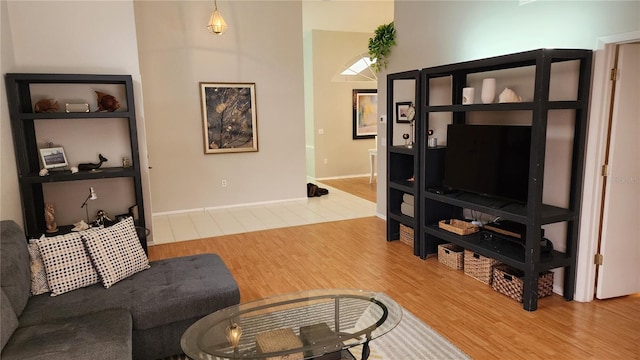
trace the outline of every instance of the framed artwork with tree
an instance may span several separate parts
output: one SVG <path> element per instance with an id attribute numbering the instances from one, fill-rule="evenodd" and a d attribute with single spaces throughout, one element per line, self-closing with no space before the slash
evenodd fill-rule
<path id="1" fill-rule="evenodd" d="M 255 83 L 209 83 L 201 82 L 200 87 L 203 124 L 205 154 L 244 152 L 258 152 L 257 123 L 256 98 L 256 88 Z"/>

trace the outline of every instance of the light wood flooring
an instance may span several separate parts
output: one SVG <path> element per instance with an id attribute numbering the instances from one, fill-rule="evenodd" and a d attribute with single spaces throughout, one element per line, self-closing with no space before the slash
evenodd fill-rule
<path id="1" fill-rule="evenodd" d="M 501 294 L 492 291 L 490 287 L 439 263 L 435 257 L 422 260 L 412 255 L 412 249 L 398 241 L 386 242 L 385 221 L 375 217 L 253 232 L 153 246 L 148 249 L 151 260 L 202 253 L 218 253 L 224 260 L 237 281 L 241 292 L 241 302 L 278 294 L 315 288 L 358 288 L 385 292 L 418 317 L 475 359 L 638 359 L 640 355 L 640 295 L 587 303 L 567 302 L 557 294 L 539 300 L 538 311 L 525 312 L 520 304 Z"/>
<path id="2" fill-rule="evenodd" d="M 319 180 L 319 182 L 338 189 L 375 203 L 377 200 L 377 191 L 376 176 L 370 185 L 369 180 L 369 176 L 366 177 L 361 177 L 326 180 Z"/>

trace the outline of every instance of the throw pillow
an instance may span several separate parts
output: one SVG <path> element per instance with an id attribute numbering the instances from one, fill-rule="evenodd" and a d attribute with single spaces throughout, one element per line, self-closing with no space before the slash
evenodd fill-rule
<path id="1" fill-rule="evenodd" d="M 30 257 L 31 281 L 31 295 L 38 295 L 46 293 L 50 291 L 46 276 L 46 272 L 45 268 L 40 251 L 39 247 L 35 239 L 31 239 L 28 244 L 28 250 Z"/>
<path id="2" fill-rule="evenodd" d="M 96 232 L 83 234 L 82 238 L 94 264 L 106 289 L 119 281 L 150 267 L 148 259 L 140 243 L 132 217 L 129 217 L 116 224 L 100 230 Z"/>
<path id="3" fill-rule="evenodd" d="M 47 279 L 51 292 L 51 296 L 59 295 L 73 290 L 91 285 L 99 282 L 98 274 L 95 269 L 87 253 L 82 241 L 81 237 L 83 233 L 90 233 L 97 230 L 90 229 L 85 231 L 77 233 L 77 232 L 37 240 L 45 267 L 47 275 Z"/>

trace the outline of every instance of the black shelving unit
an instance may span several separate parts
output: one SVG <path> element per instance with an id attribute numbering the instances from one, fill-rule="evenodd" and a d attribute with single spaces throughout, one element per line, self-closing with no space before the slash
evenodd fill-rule
<path id="1" fill-rule="evenodd" d="M 400 96 L 397 90 L 400 86 L 399 82 L 411 82 L 407 88 L 412 88 L 412 99 L 406 98 L 398 99 L 397 102 L 413 101 L 415 108 L 414 131 L 416 135 L 421 132 L 419 91 L 420 73 L 419 69 L 387 75 L 387 107 L 388 111 L 387 130 L 387 241 L 399 240 L 400 236 L 400 224 L 414 229 L 414 255 L 419 255 L 421 250 L 421 231 L 419 231 L 419 208 L 417 204 L 419 197 L 420 160 L 419 156 L 420 140 L 417 135 L 411 148 L 401 144 L 394 144 L 394 124 L 396 124 L 395 113 L 396 94 Z M 403 215 L 400 210 L 404 194 L 414 195 L 414 217 Z M 409 181 L 412 177 L 414 181 Z"/>
<path id="2" fill-rule="evenodd" d="M 526 204 L 507 204 L 502 200 L 470 193 L 442 194 L 427 191 L 443 179 L 437 175 L 443 165 L 435 153 L 439 150 L 428 148 L 426 131 L 421 131 L 418 143 L 419 154 L 413 155 L 422 160 L 418 203 L 420 208 L 415 226 L 421 231 L 421 257 L 436 253 L 438 244 L 450 242 L 480 254 L 500 261 L 523 271 L 524 279 L 523 308 L 529 311 L 537 310 L 537 288 L 538 274 L 544 271 L 557 268 L 564 268 L 564 298 L 572 301 L 575 288 L 575 273 L 579 215 L 583 175 L 592 55 L 591 50 L 555 49 L 542 49 L 479 60 L 422 69 L 420 73 L 421 118 L 422 124 L 417 129 L 429 129 L 430 113 L 450 113 L 453 124 L 466 124 L 468 112 L 502 112 L 511 111 L 524 112 L 531 115 L 532 133 L 529 164 L 528 196 Z M 563 109 L 574 110 L 574 133 L 571 160 L 569 195 L 569 207 L 563 208 L 544 204 L 542 199 L 545 162 L 545 149 L 549 111 Z M 497 71 L 531 66 L 535 67 L 533 102 L 461 105 L 462 89 L 467 86 L 468 75 L 491 71 Z M 437 220 L 461 217 L 464 208 L 496 216 L 522 224 L 526 227 L 526 240 L 524 246 L 510 242 L 493 239 L 486 239 L 479 235 L 460 236 L 437 228 Z M 577 91 L 577 99 L 569 101 L 553 101 L 549 99 L 552 64 L 566 61 L 575 61 L 579 63 Z M 567 222 L 566 252 L 554 251 L 552 256 L 542 254 L 540 243 L 542 236 L 542 225 Z M 434 79 L 448 77 L 451 82 L 451 105 L 430 105 L 430 81 Z M 389 195 L 389 208 L 393 209 L 393 197 Z M 431 179 L 426 175 L 431 171 L 434 175 Z M 389 173 L 395 170 L 389 165 Z"/>
<path id="3" fill-rule="evenodd" d="M 130 75 L 47 74 L 25 73 L 7 73 L 6 78 L 7 97 L 13 135 L 21 198 L 23 207 L 24 227 L 27 236 L 32 237 L 45 233 L 43 184 L 55 182 L 68 182 L 93 179 L 132 178 L 138 214 L 136 226 L 145 230 L 145 222 L 135 109 L 132 79 Z M 128 125 L 132 167 L 105 167 L 99 172 L 82 171 L 73 175 L 69 170 L 53 171 L 47 176 L 39 176 L 40 166 L 38 145 L 36 141 L 36 121 L 54 121 L 62 119 L 76 119 L 84 121 L 99 121 L 112 118 L 125 119 Z M 70 113 L 63 112 L 43 113 L 34 112 L 31 86 L 40 84 L 69 85 L 85 86 L 95 84 L 115 85 L 124 87 L 127 100 L 120 99 L 126 106 L 121 107 L 126 111 L 106 112 Z M 57 234 L 71 231 L 72 225 L 61 225 Z M 146 238 L 143 231 L 140 238 L 143 248 L 147 251 Z M 132 204 L 128 204 L 123 208 L 128 208 Z"/>

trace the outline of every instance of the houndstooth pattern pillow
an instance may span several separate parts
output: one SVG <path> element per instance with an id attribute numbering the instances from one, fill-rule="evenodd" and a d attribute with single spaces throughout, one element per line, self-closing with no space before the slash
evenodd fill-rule
<path id="1" fill-rule="evenodd" d="M 98 232 L 83 234 L 82 238 L 94 264 L 106 289 L 119 281 L 128 277 L 138 272 L 149 268 L 149 261 L 140 243 L 132 217 L 129 217 L 110 227 L 102 229 Z"/>
<path id="2" fill-rule="evenodd" d="M 63 235 L 36 240 L 45 266 L 47 276 L 47 280 L 53 296 L 59 295 L 70 291 L 91 285 L 99 282 L 98 274 L 95 269 L 87 253 L 82 241 L 81 237 L 83 233 L 90 233 L 97 230 L 92 229 L 78 233 L 75 232 Z"/>
<path id="3" fill-rule="evenodd" d="M 36 239 L 31 239 L 28 244 L 28 250 L 30 257 L 31 281 L 31 295 L 38 295 L 46 293 L 50 291 L 46 276 L 47 275 L 43 261 L 38 244 Z"/>

